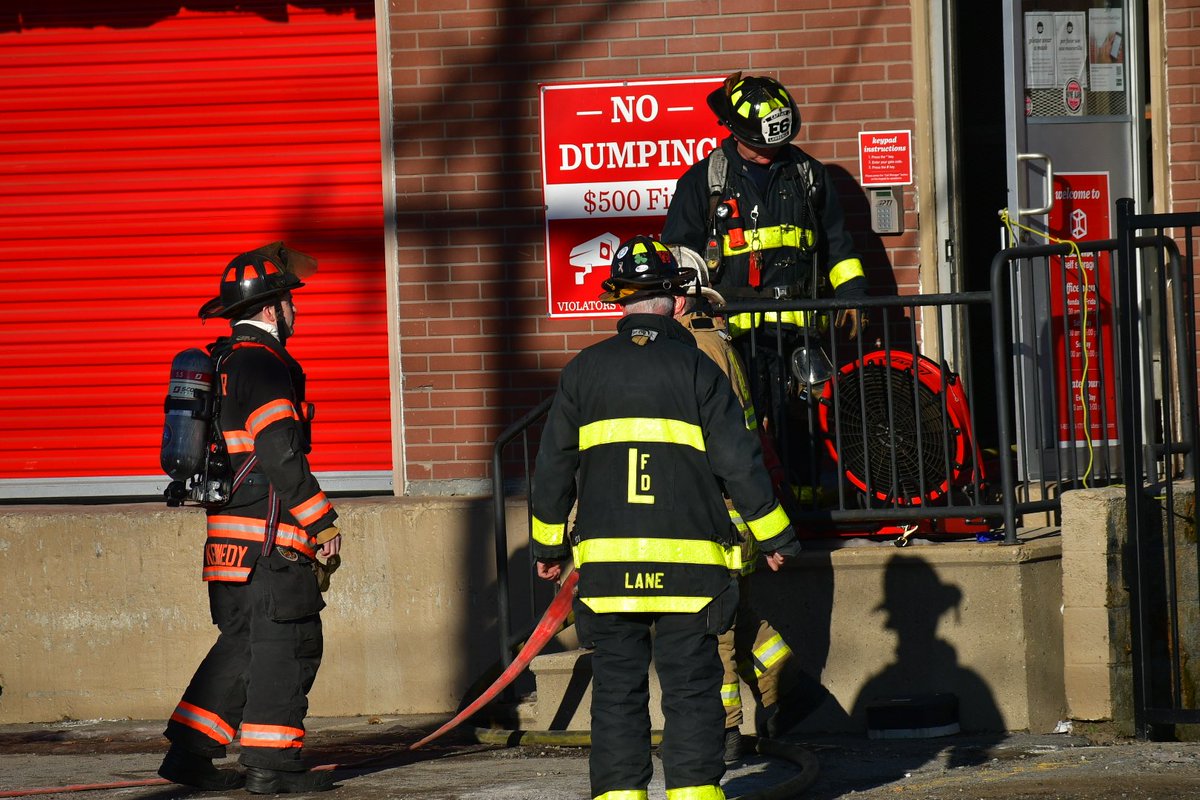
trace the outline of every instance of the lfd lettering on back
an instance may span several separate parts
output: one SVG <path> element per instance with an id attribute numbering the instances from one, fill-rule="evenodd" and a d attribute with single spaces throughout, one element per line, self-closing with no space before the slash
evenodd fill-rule
<path id="1" fill-rule="evenodd" d="M 244 557 L 249 548 L 244 546 L 230 544 L 212 543 L 205 546 L 205 566 L 241 566 Z"/>
<path id="2" fill-rule="evenodd" d="M 626 572 L 625 577 L 624 588 L 631 589 L 663 589 L 664 572 L 644 573 L 630 573 Z"/>

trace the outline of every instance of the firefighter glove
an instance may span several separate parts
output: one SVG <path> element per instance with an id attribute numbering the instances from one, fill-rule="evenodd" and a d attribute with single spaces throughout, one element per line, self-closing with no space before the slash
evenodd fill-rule
<path id="1" fill-rule="evenodd" d="M 314 559 L 312 563 L 313 569 L 317 579 L 319 590 L 324 593 L 329 589 L 330 581 L 330 576 L 341 566 L 341 560 L 340 555 L 335 554 L 323 562 L 318 559 Z"/>
<path id="2" fill-rule="evenodd" d="M 339 535 L 339 529 L 335 526 L 331 526 L 317 533 L 315 537 L 315 541 L 317 545 L 322 545 L 331 540 Z"/>
<path id="3" fill-rule="evenodd" d="M 802 551 L 802 544 L 793 536 L 790 541 L 775 549 L 769 552 L 769 554 L 779 553 L 785 557 L 789 558 L 798 556 Z"/>

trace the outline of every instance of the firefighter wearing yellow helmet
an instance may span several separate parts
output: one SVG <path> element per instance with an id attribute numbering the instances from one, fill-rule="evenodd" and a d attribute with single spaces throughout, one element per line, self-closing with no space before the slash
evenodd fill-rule
<path id="1" fill-rule="evenodd" d="M 600 299 L 622 305 L 616 335 L 582 351 L 563 369 L 537 457 L 531 498 L 533 550 L 540 578 L 558 580 L 567 559 L 573 559 L 580 576 L 574 609 L 580 641 L 593 646 L 591 790 L 596 799 L 645 800 L 651 775 L 647 671 L 653 657 L 662 688 L 666 730 L 661 754 L 669 800 L 722 800 L 723 746 L 722 670 L 716 637 L 730 625 L 737 602 L 735 538 L 722 494 L 723 485 L 761 549 L 782 559 L 798 547 L 789 519 L 774 497 L 756 437 L 746 428 L 743 413 L 726 377 L 696 346 L 694 337 L 672 318 L 684 305 L 683 294 L 693 277 L 660 242 L 640 235 L 620 245 Z M 567 520 L 578 499 L 575 524 L 568 533 Z"/>
<path id="2" fill-rule="evenodd" d="M 827 282 L 838 299 L 865 295 L 866 285 L 862 264 L 847 229 L 841 204 L 823 164 L 791 143 L 800 129 L 800 114 L 792 95 L 776 79 L 735 73 L 707 97 L 708 106 L 731 134 L 716 150 L 688 169 L 678 181 L 661 238 L 666 244 L 680 244 L 704 255 L 715 287 L 726 299 L 743 298 L 816 297 L 821 285 Z M 729 319 L 735 336 L 764 320 L 804 325 L 798 313 L 791 317 L 786 315 L 756 320 L 747 315 Z M 859 321 L 857 313 L 845 315 L 852 336 L 857 333 Z"/>
<path id="3" fill-rule="evenodd" d="M 845 223 L 842 207 L 825 165 L 793 144 L 800 127 L 800 112 L 791 93 L 775 79 L 764 77 L 733 73 L 706 98 L 710 108 L 731 135 L 678 179 L 661 238 L 667 245 L 682 245 L 702 254 L 711 275 L 712 287 L 728 301 L 818 298 L 830 290 L 837 299 L 855 300 L 867 294 L 863 267 Z M 808 366 L 824 363 L 816 338 L 826 329 L 825 320 L 805 311 L 778 311 L 726 315 L 728 327 L 751 374 L 751 389 L 761 419 L 780 437 L 779 450 L 793 465 L 802 459 L 790 457 L 796 446 L 787 423 L 790 384 L 803 396 L 812 382 L 828 378 L 828 374 L 816 375 Z M 853 340 L 866 323 L 866 315 L 852 308 L 838 313 L 836 323 Z M 755 348 L 746 332 L 764 325 Z M 783 335 L 783 353 L 776 348 L 775 333 Z"/>

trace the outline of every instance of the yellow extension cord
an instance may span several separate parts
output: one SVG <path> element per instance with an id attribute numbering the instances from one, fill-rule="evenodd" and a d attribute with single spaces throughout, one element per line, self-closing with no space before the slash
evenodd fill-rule
<path id="1" fill-rule="evenodd" d="M 1087 397 L 1087 389 L 1090 360 L 1088 349 L 1088 304 L 1090 288 L 1080 249 L 1075 241 L 1068 239 L 1064 240 L 1026 226 L 1010 218 L 1007 209 L 1002 209 L 998 214 L 1007 228 L 1012 242 L 1018 241 L 1016 230 L 1018 228 L 1055 244 L 1066 244 L 1070 246 L 1080 278 L 1081 290 L 1081 346 L 1083 365 L 1079 391 L 1079 397 L 1083 418 L 1083 433 L 1088 451 L 1088 462 L 1082 478 L 1082 488 L 1088 488 L 1088 480 L 1094 465 L 1094 451 L 1090 427 L 1090 418 Z M 1064 315 L 1066 312 L 1066 290 L 1064 286 Z"/>

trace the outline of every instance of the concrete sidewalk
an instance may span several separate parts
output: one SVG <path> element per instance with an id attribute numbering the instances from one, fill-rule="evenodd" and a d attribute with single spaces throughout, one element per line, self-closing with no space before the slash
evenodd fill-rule
<path id="1" fill-rule="evenodd" d="M 955 736 L 922 740 L 870 740 L 865 737 L 789 737 L 783 741 L 815 755 L 819 765 L 814 783 L 797 796 L 822 800 L 850 796 L 860 800 L 891 798 L 976 798 L 1092 800 L 1200 798 L 1200 753 L 1193 744 L 1117 742 L 1096 746 L 1083 737 L 1067 735 L 1038 736 L 1017 734 L 991 737 Z M 311 763 L 337 769 L 338 789 L 323 796 L 333 800 L 417 800 L 532 800 L 589 797 L 587 748 L 528 743 L 517 746 L 481 743 L 471 730 L 456 731 L 416 752 L 406 747 L 437 727 L 445 717 L 380 716 L 373 718 L 310 719 L 307 754 Z M 37 796 L 158 800 L 195 795 L 222 797 L 160 782 L 154 774 L 165 748 L 161 721 L 93 721 L 0 726 L 0 797 L 33 796 L 32 790 L 57 789 Z M 801 783 L 801 767 L 789 760 L 754 756 L 730 771 L 724 782 L 727 797 L 775 798 L 772 787 Z M 665 797 L 658 760 L 650 798 Z M 225 796 L 245 800 L 249 795 L 240 791 Z M 484 737 L 489 741 L 503 740 L 503 734 Z"/>

